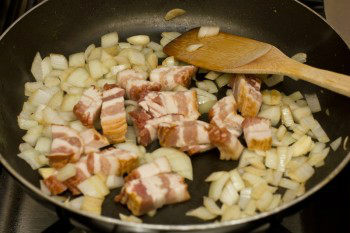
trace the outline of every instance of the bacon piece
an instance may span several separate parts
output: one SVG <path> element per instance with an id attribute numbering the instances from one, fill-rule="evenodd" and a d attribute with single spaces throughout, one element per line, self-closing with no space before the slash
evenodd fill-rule
<path id="1" fill-rule="evenodd" d="M 100 152 L 94 153 L 90 153 L 87 157 L 87 164 L 88 172 L 92 174 L 96 174 L 100 172 L 106 175 L 115 175 L 120 176 L 133 170 L 138 164 L 138 156 L 131 152 L 124 150 L 111 147 Z"/>
<path id="2" fill-rule="evenodd" d="M 137 216 L 142 215 L 152 210 L 160 208 L 164 205 L 176 203 L 185 201 L 191 199 L 187 189 L 187 185 L 184 181 L 184 178 L 174 173 L 164 173 L 154 176 L 145 178 L 137 179 L 132 180 L 126 183 L 122 189 L 121 193 L 115 197 L 115 201 L 119 202 L 119 200 L 122 204 L 126 204 L 133 214 Z"/>
<path id="3" fill-rule="evenodd" d="M 176 86 L 180 85 L 188 88 L 191 82 L 191 79 L 195 74 L 197 71 L 197 67 L 190 65 L 186 65 L 188 66 L 177 66 L 163 67 L 157 68 L 152 70 L 150 74 L 150 80 L 154 82 L 159 83 L 164 91 L 168 91 L 173 90 Z"/>
<path id="4" fill-rule="evenodd" d="M 52 131 L 52 136 L 53 140 L 51 146 L 51 152 L 49 156 L 47 156 L 49 160 L 51 166 L 56 168 L 60 168 L 69 162 L 75 162 L 79 160 L 81 155 L 83 152 L 83 142 L 78 132 L 77 131 L 66 126 L 56 125 L 52 125 L 51 129 Z"/>
<path id="5" fill-rule="evenodd" d="M 272 140 L 271 123 L 269 119 L 267 119 L 259 117 L 248 117 L 243 121 L 242 125 L 244 133 L 244 136 L 247 143 L 249 149 L 255 150 L 268 150 L 271 148 Z"/>
<path id="6" fill-rule="evenodd" d="M 197 95 L 193 89 L 189 91 L 167 92 L 168 91 L 158 92 L 151 92 L 147 94 L 144 98 L 140 100 L 139 104 L 146 112 L 148 114 L 153 118 L 155 118 L 171 114 L 178 114 L 183 115 L 185 119 L 192 120 L 196 120 L 200 115 L 198 110 Z"/>
<path id="7" fill-rule="evenodd" d="M 94 86 L 93 86 L 88 89 L 84 91 L 82 96 L 78 103 L 74 106 L 73 111 L 77 118 L 86 126 L 92 128 L 94 123 L 100 112 L 101 107 L 102 103 L 102 95 L 100 91 Z"/>
<path id="8" fill-rule="evenodd" d="M 67 186 L 63 184 L 63 183 L 58 180 L 57 179 L 54 175 L 51 175 L 51 176 L 43 180 L 44 183 L 49 190 L 50 190 L 51 194 L 56 195 L 61 193 L 67 190 Z"/>
<path id="9" fill-rule="evenodd" d="M 142 165 L 135 169 L 126 177 L 125 182 L 127 182 L 134 179 L 144 178 L 149 177 L 163 173 L 166 173 L 171 172 L 171 168 L 168 159 L 165 157 L 161 157 L 156 159 L 152 162 Z"/>
<path id="10" fill-rule="evenodd" d="M 180 148 L 180 150 L 185 152 L 190 155 L 191 155 L 204 152 L 210 150 L 214 148 L 213 145 L 209 144 L 203 144 L 201 145 L 193 145 L 187 146 Z"/>
<path id="11" fill-rule="evenodd" d="M 97 131 L 94 129 L 88 129 L 80 133 L 80 135 L 84 143 L 84 153 L 87 154 L 93 152 L 98 152 L 100 148 L 107 146 L 109 143 L 108 139 L 102 135 Z"/>
<path id="12" fill-rule="evenodd" d="M 131 116 L 137 137 L 138 143 L 139 143 L 144 146 L 148 145 L 153 141 L 157 139 L 157 135 L 158 125 L 162 123 L 169 122 L 179 121 L 184 119 L 185 118 L 181 115 L 175 114 L 166 115 L 161 117 L 155 118 L 154 118 L 141 108 L 140 108 L 133 111 L 128 114 Z"/>
<path id="13" fill-rule="evenodd" d="M 161 146 L 166 147 L 173 147 L 178 148 L 181 150 L 189 150 L 192 154 L 198 151 L 202 151 L 206 148 L 211 148 L 210 146 L 209 133 L 208 135 L 209 124 L 205 122 L 196 120 L 197 121 L 182 121 L 167 123 L 163 123 L 158 126 L 158 135 L 159 141 Z M 205 145 L 205 147 L 194 147 L 192 146 Z"/>
<path id="14" fill-rule="evenodd" d="M 75 163 L 76 170 L 76 174 L 75 176 L 70 178 L 63 182 L 68 188 L 72 193 L 74 195 L 78 195 L 81 193 L 77 186 L 86 179 L 91 176 L 91 174 L 88 170 L 87 163 L 87 156 L 83 156 L 77 163 Z"/>
<path id="15" fill-rule="evenodd" d="M 228 129 L 224 128 L 220 128 L 216 126 L 212 123 L 210 126 L 209 132 L 209 136 L 211 143 L 219 149 L 220 153 L 220 159 L 225 160 L 237 160 L 241 154 L 243 150 L 244 147 L 242 146 L 235 133 L 230 132 Z"/>
<path id="16" fill-rule="evenodd" d="M 121 88 L 125 89 L 127 96 L 129 99 L 137 101 L 143 96 L 147 93 L 151 91 L 158 91 L 161 89 L 161 85 L 158 83 L 147 81 L 143 74 L 131 69 L 127 69 L 118 73 L 117 78 L 117 83 Z"/>
<path id="17" fill-rule="evenodd" d="M 262 103 L 262 96 L 259 90 L 260 90 L 261 82 L 259 78 L 252 76 L 247 76 L 240 74 L 234 77 L 231 83 L 231 86 L 233 91 L 233 95 L 237 101 L 238 107 L 241 113 L 245 117 L 252 116 L 256 116 L 258 113 Z"/>
<path id="18" fill-rule="evenodd" d="M 104 135 L 106 135 L 109 140 L 114 143 L 117 143 L 125 141 L 125 137 L 127 129 L 126 114 L 124 106 L 124 95 L 125 91 L 114 84 L 105 84 L 103 94 L 103 99 L 101 114 L 101 123 Z"/>

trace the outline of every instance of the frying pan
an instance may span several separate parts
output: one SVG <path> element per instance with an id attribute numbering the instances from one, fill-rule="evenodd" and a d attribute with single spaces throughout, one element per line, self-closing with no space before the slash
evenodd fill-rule
<path id="1" fill-rule="evenodd" d="M 1 161 L 5 168 L 23 185 L 30 195 L 46 206 L 58 209 L 62 215 L 71 217 L 79 222 L 103 231 L 139 231 L 143 232 L 166 231 L 191 231 L 202 230 L 213 231 L 213 229 L 224 231 L 239 229 L 266 221 L 266 219 L 289 208 L 317 191 L 337 175 L 350 159 L 350 154 L 342 149 L 330 153 L 324 166 L 316 170 L 316 174 L 308 181 L 306 194 L 289 203 L 278 208 L 271 212 L 263 213 L 244 219 L 221 223 L 210 223 L 184 216 L 185 211 L 202 205 L 202 197 L 208 193 L 208 184 L 203 181 L 211 172 L 218 170 L 229 170 L 238 165 L 235 161 L 220 161 L 216 150 L 192 157 L 195 181 L 188 183 L 192 198 L 188 202 L 167 206 L 159 210 L 155 217 L 143 217 L 144 224 L 125 223 L 117 219 L 118 213 L 129 213 L 125 207 L 113 203 L 112 199 L 119 190 L 115 190 L 109 195 L 104 203 L 102 216 L 96 216 L 69 209 L 62 204 L 46 196 L 42 195 L 38 187 L 39 175 L 17 156 L 19 144 L 24 133 L 18 128 L 16 118 L 21 110 L 24 99 L 24 83 L 33 79 L 30 70 L 32 59 L 37 51 L 44 55 L 51 53 L 62 53 L 66 55 L 80 51 L 92 43 L 99 44 L 100 36 L 111 31 L 118 31 L 122 41 L 129 36 L 139 34 L 147 34 L 155 41 L 159 41 L 161 31 L 183 31 L 202 25 L 220 25 L 220 30 L 274 44 L 288 55 L 292 55 L 298 52 L 306 52 L 308 56 L 308 64 L 315 66 L 350 75 L 350 56 L 349 49 L 338 35 L 323 19 L 299 2 L 291 0 L 222 0 L 218 1 L 204 0 L 149 0 L 145 1 L 129 0 L 106 0 L 102 1 L 70 0 L 59 1 L 44 1 L 15 22 L 0 38 L 0 143 Z M 350 135 L 349 112 L 350 99 L 301 81 L 287 80 L 275 87 L 287 94 L 298 90 L 304 93 L 317 93 L 323 110 L 329 109 L 330 117 L 321 112 L 314 114 L 333 141 L 339 136 Z M 165 21 L 163 17 L 167 11 L 174 8 L 186 9 L 186 14 L 171 21 Z"/>

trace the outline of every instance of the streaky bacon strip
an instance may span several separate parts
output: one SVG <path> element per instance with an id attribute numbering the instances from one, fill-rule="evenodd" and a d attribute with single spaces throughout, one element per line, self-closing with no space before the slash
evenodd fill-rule
<path id="1" fill-rule="evenodd" d="M 77 118 L 86 126 L 92 128 L 95 120 L 96 120 L 100 112 L 101 107 L 102 103 L 102 95 L 100 91 L 94 86 L 91 86 L 90 88 L 84 91 L 82 96 L 78 103 L 74 106 L 73 111 Z"/>
<path id="2" fill-rule="evenodd" d="M 58 180 L 57 180 L 56 176 L 52 175 L 51 176 L 43 180 L 44 183 L 51 193 L 53 195 L 57 195 L 61 193 L 62 193 L 67 190 L 67 186 L 63 184 L 63 183 Z"/>
<path id="3" fill-rule="evenodd" d="M 158 125 L 162 123 L 178 121 L 182 120 L 185 118 L 181 115 L 177 114 L 172 114 L 166 115 L 156 118 L 154 118 L 150 115 L 143 109 L 141 108 L 136 109 L 136 110 L 129 113 L 133 121 L 134 126 L 137 137 L 138 143 L 139 143 L 144 146 L 148 145 L 153 141 L 157 139 L 157 135 Z"/>
<path id="4" fill-rule="evenodd" d="M 120 176 L 131 171 L 138 166 L 138 156 L 131 152 L 113 147 L 111 147 L 100 152 L 94 153 L 90 153 L 87 157 L 87 168 L 89 173 L 94 174 L 101 172 L 106 175 L 115 175 Z"/>
<path id="5" fill-rule="evenodd" d="M 152 118 L 155 118 L 171 114 L 178 114 L 183 115 L 185 119 L 192 120 L 196 120 L 200 115 L 198 110 L 197 95 L 193 89 L 188 91 L 184 91 L 170 92 L 166 91 L 160 92 L 150 92 L 139 101 L 139 106 L 143 108 Z"/>
<path id="6" fill-rule="evenodd" d="M 103 134 L 113 143 L 117 143 L 125 141 L 125 136 L 127 129 L 126 114 L 124 104 L 124 95 L 125 91 L 114 84 L 105 84 L 103 92 L 102 104 L 101 117 L 100 115 L 101 121 L 101 125 L 103 130 Z"/>
<path id="7" fill-rule="evenodd" d="M 122 71 L 118 73 L 117 78 L 117 83 L 121 88 L 125 89 L 127 97 L 132 100 L 138 101 L 141 97 L 152 91 L 157 91 L 161 90 L 161 85 L 158 83 L 147 81 L 143 74 L 131 69 L 127 69 Z"/>
<path id="8" fill-rule="evenodd" d="M 102 135 L 97 131 L 94 129 L 88 129 L 80 133 L 80 135 L 84 143 L 84 153 L 87 154 L 93 152 L 98 152 L 100 148 L 107 146 L 109 143 L 108 139 Z"/>
<path id="9" fill-rule="evenodd" d="M 249 149 L 255 150 L 268 150 L 271 148 L 272 140 L 271 123 L 269 119 L 267 119 L 259 117 L 248 117 L 243 121 L 242 125 L 244 133 L 244 136 L 247 143 Z"/>
<path id="10" fill-rule="evenodd" d="M 57 168 L 61 168 L 69 162 L 77 162 L 80 158 L 80 157 L 83 152 L 83 141 L 77 131 L 73 129 L 66 126 L 56 125 L 52 125 L 51 129 L 52 131 L 52 138 L 53 138 L 51 146 L 51 150 L 50 155 L 47 156 L 49 160 L 51 166 Z"/>
<path id="11" fill-rule="evenodd" d="M 198 152 L 203 152 L 203 149 L 207 148 L 211 148 L 210 143 L 208 131 L 209 129 L 209 124 L 202 121 L 197 120 L 193 121 L 182 121 L 166 123 L 161 123 L 158 127 L 158 135 L 159 141 L 161 146 L 166 147 L 173 147 L 178 148 L 182 150 L 189 150 L 192 154 Z M 205 145 L 205 147 L 198 147 L 198 145 Z"/>
<path id="12" fill-rule="evenodd" d="M 125 182 L 127 182 L 134 179 L 144 178 L 149 177 L 163 173 L 166 173 L 171 172 L 171 168 L 168 159 L 165 157 L 160 157 L 149 163 L 142 165 L 135 169 L 125 178 Z"/>
<path id="13" fill-rule="evenodd" d="M 176 86 L 180 85 L 188 88 L 191 82 L 191 79 L 195 74 L 197 71 L 197 67 L 190 65 L 186 65 L 188 66 L 177 66 L 163 67 L 157 68 L 152 70 L 150 74 L 150 80 L 156 83 L 159 83 L 164 91 L 168 91 L 173 90 Z"/>
<path id="14" fill-rule="evenodd" d="M 245 117 L 252 116 L 252 117 L 257 115 L 261 106 L 262 102 L 262 96 L 260 92 L 261 80 L 253 75 L 247 76 L 242 74 L 238 74 L 232 79 L 231 86 L 233 91 L 233 95 L 237 101 L 238 107 L 241 113 Z"/>
<path id="15" fill-rule="evenodd" d="M 152 210 L 160 208 L 165 205 L 170 204 L 186 201 L 186 200 L 191 199 L 187 189 L 187 185 L 184 181 L 184 178 L 174 173 L 163 173 L 157 175 L 145 178 L 137 179 L 132 180 L 126 183 L 122 189 L 121 193 L 115 197 L 115 202 L 121 202 L 122 204 L 126 204 L 133 214 L 137 216 L 142 215 Z"/>

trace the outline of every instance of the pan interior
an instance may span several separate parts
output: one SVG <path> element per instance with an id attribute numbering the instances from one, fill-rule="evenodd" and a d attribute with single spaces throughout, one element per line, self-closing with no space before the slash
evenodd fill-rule
<path id="1" fill-rule="evenodd" d="M 208 0 L 193 0 L 189 1 L 173 0 L 152 0 L 147 1 L 127 0 L 114 1 L 110 0 L 102 1 L 63 0 L 59 1 L 49 1 L 29 14 L 9 31 L 0 42 L 0 120 L 0 152 L 14 169 L 23 177 L 38 187 L 39 175 L 24 162 L 16 156 L 24 132 L 18 128 L 16 117 L 21 110 L 24 99 L 24 83 L 33 79 L 30 73 L 31 61 L 38 50 L 43 57 L 53 52 L 67 55 L 84 50 L 91 43 L 98 45 L 100 36 L 112 31 L 118 31 L 121 42 L 131 35 L 147 34 L 155 41 L 159 41 L 161 31 L 183 31 L 202 25 L 219 25 L 223 31 L 252 38 L 274 44 L 289 56 L 299 52 L 306 52 L 308 56 L 308 64 L 343 73 L 350 74 L 350 53 L 343 41 L 324 21 L 294 1 L 268 0 L 263 1 L 257 0 L 223 0 L 215 2 Z M 203 181 L 211 172 L 219 170 L 230 170 L 236 166 L 238 162 L 218 160 L 218 151 L 214 150 L 203 154 L 192 157 L 195 181 L 188 183 L 192 198 L 188 202 L 167 206 L 159 210 L 155 217 L 144 217 L 144 221 L 150 223 L 175 224 L 190 224 L 203 222 L 194 218 L 185 217 L 184 213 L 188 210 L 202 205 L 202 197 L 207 195 L 209 185 Z M 350 119 L 350 99 L 330 92 L 304 82 L 289 79 L 275 87 L 288 95 L 298 90 L 304 93 L 317 93 L 323 110 L 315 115 L 332 140 L 350 134 L 350 125 L 346 119 Z M 318 169 L 307 185 L 308 190 L 323 180 L 337 167 L 346 156 L 346 152 L 341 147 L 335 154 L 332 150 L 326 160 L 326 165 Z M 113 203 L 112 199 L 119 190 L 115 190 L 107 197 L 103 207 L 103 215 L 117 218 L 119 212 L 129 214 L 125 207 Z M 182 8 L 186 10 L 186 14 L 171 21 L 165 21 L 163 17 L 167 11 L 173 8 Z M 325 109 L 329 109 L 330 117 L 325 114 Z"/>

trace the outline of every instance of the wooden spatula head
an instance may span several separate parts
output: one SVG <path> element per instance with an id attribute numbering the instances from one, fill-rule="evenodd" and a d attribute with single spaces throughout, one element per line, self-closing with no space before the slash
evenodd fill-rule
<path id="1" fill-rule="evenodd" d="M 198 38 L 198 32 L 199 28 L 195 28 L 183 34 L 165 46 L 163 51 L 170 56 L 174 56 L 177 59 L 184 62 L 190 63 L 196 66 L 215 71 L 224 72 L 228 67 L 233 68 L 247 64 L 264 55 L 270 50 L 272 46 L 268 44 L 254 40 L 226 33 L 222 32 L 215 36 L 211 37 Z M 203 46 L 192 52 L 186 50 L 191 44 L 203 44 Z"/>

